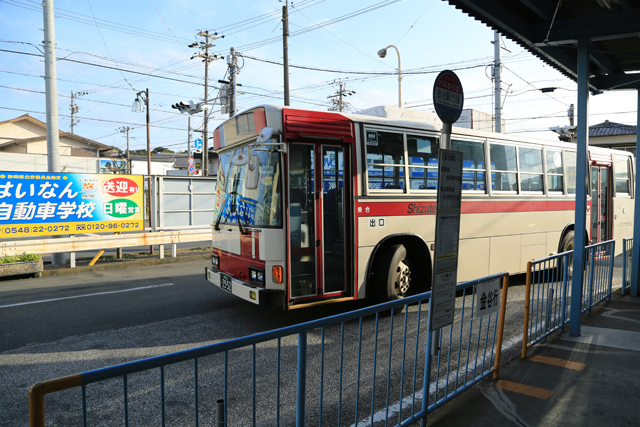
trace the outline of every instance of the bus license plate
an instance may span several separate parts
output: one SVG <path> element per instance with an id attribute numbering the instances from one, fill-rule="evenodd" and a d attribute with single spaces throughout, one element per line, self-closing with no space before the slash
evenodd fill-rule
<path id="1" fill-rule="evenodd" d="M 232 292 L 232 281 L 231 276 L 227 275 L 228 274 L 221 273 L 220 276 L 220 287 L 224 290 L 229 291 L 227 292 Z"/>

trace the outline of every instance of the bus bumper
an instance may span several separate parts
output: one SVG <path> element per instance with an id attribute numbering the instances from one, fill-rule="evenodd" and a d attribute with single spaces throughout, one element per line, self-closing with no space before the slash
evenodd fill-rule
<path id="1" fill-rule="evenodd" d="M 284 307 L 284 292 L 277 290 L 270 290 L 261 288 L 233 278 L 231 286 L 231 291 L 225 289 L 221 286 L 220 273 L 219 271 L 210 267 L 205 267 L 205 276 L 208 281 L 226 292 L 228 292 L 244 300 L 260 306 L 269 307 Z"/>

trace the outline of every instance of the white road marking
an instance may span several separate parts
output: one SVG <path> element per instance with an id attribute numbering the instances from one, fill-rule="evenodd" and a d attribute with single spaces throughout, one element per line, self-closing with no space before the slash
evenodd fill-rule
<path id="1" fill-rule="evenodd" d="M 143 290 L 169 286 L 173 286 L 173 283 L 166 283 L 162 284 L 148 286 L 115 291 L 103 292 L 98 293 L 81 295 L 59 298 L 27 302 L 0 306 L 0 309 L 5 308 L 28 305 L 44 303 L 64 300 L 71 299 L 88 297 L 97 296 L 120 293 Z"/>

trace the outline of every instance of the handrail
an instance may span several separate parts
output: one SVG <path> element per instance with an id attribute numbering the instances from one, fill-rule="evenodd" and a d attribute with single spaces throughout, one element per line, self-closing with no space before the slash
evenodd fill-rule
<path id="1" fill-rule="evenodd" d="M 0 242 L 0 256 L 11 256 L 25 253 L 36 254 L 57 253 L 109 249 L 136 246 L 142 246 L 207 241 L 211 241 L 211 227 L 206 229 L 163 231 L 121 234 L 93 234 L 67 237 L 61 238 L 17 240 Z"/>
<path id="2" fill-rule="evenodd" d="M 194 361 L 194 376 L 197 384 L 197 361 L 215 354 L 224 355 L 224 380 L 222 405 L 216 407 L 216 414 L 227 421 L 228 355 L 233 350 L 245 349 L 251 351 L 251 404 L 243 403 L 243 410 L 249 410 L 246 415 L 256 421 L 256 383 L 255 370 L 257 345 L 277 340 L 277 359 L 276 400 L 280 395 L 280 364 L 281 354 L 280 339 L 297 335 L 296 378 L 288 377 L 296 391 L 295 416 L 299 424 L 305 421 L 306 398 L 310 384 L 307 369 L 320 375 L 319 397 L 314 394 L 316 400 L 323 401 L 323 389 L 325 344 L 331 350 L 332 343 L 340 348 L 333 347 L 338 353 L 340 370 L 339 395 L 344 391 L 342 381 L 344 360 L 358 364 L 355 400 L 362 399 L 360 392 L 360 373 L 372 369 L 371 396 L 377 395 L 375 382 L 378 351 L 378 338 L 386 335 L 378 332 L 381 319 L 389 325 L 388 359 L 379 362 L 379 366 L 388 366 L 388 372 L 377 374 L 387 378 L 385 409 L 385 419 L 389 421 L 390 396 L 401 402 L 397 414 L 398 419 L 408 417 L 401 425 L 427 418 L 427 414 L 486 377 L 498 374 L 507 299 L 508 274 L 501 273 L 456 285 L 456 291 L 461 293 L 462 310 L 451 325 L 443 327 L 437 344 L 431 332 L 421 333 L 421 324 L 428 328 L 428 306 L 432 292 L 411 296 L 406 298 L 256 334 L 85 372 L 35 384 L 29 391 L 30 427 L 41 427 L 45 425 L 44 398 L 46 394 L 77 387 L 82 387 L 82 404 L 83 422 L 87 423 L 88 416 L 85 389 L 90 384 L 120 378 L 123 382 L 123 415 L 128 420 L 128 405 L 127 378 L 133 374 L 160 368 L 160 402 L 162 421 L 165 415 L 165 367 L 187 361 Z M 476 285 L 490 282 L 502 277 L 502 300 L 499 312 L 476 316 L 473 314 L 476 297 Z M 363 317 L 375 315 L 373 351 L 366 363 L 367 368 L 361 366 L 362 324 Z M 400 379 L 401 388 L 400 395 L 389 387 L 392 371 L 410 372 L 411 362 L 405 367 L 405 360 L 413 359 L 413 379 Z M 350 349 L 358 352 L 345 352 L 345 323 L 359 319 L 359 331 Z M 307 351 L 307 333 L 319 330 L 322 337 L 319 343 L 314 339 L 314 347 L 319 346 L 320 362 L 316 351 Z M 325 339 L 325 328 L 340 325 L 340 339 Z M 196 426 L 198 417 L 198 386 L 194 390 L 193 403 L 196 409 Z M 409 307 L 415 303 L 419 306 L 414 313 L 418 319 L 409 320 Z M 338 397 L 337 414 L 342 413 L 343 398 Z M 404 306 L 404 315 L 394 315 L 394 310 Z M 437 388 L 432 403 L 429 390 L 432 386 Z M 275 417 L 279 420 L 281 404 L 276 404 Z M 402 388 L 412 389 L 411 396 L 402 395 Z M 403 331 L 404 337 L 394 338 L 394 330 Z M 375 403 L 371 402 L 371 419 L 375 418 Z M 407 345 L 407 334 L 415 341 L 415 345 Z M 435 358 L 431 358 L 433 344 L 437 345 Z M 398 327 L 394 328 L 394 317 L 401 320 Z M 320 403 L 320 424 L 322 424 L 322 404 Z M 395 351 L 402 352 L 397 358 L 392 357 Z M 358 419 L 358 403 L 354 418 Z M 431 381 L 431 370 L 435 378 Z M 289 410 L 289 415 L 293 416 L 293 410 Z"/>

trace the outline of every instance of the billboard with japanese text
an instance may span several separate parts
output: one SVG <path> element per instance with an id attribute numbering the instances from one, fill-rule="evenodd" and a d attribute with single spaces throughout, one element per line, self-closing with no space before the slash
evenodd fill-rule
<path id="1" fill-rule="evenodd" d="M 142 175 L 109 175 L 68 173 L 4 172 L 0 171 L 0 238 L 104 232 L 120 232 L 144 229 L 144 220 L 143 199 L 144 191 Z"/>

